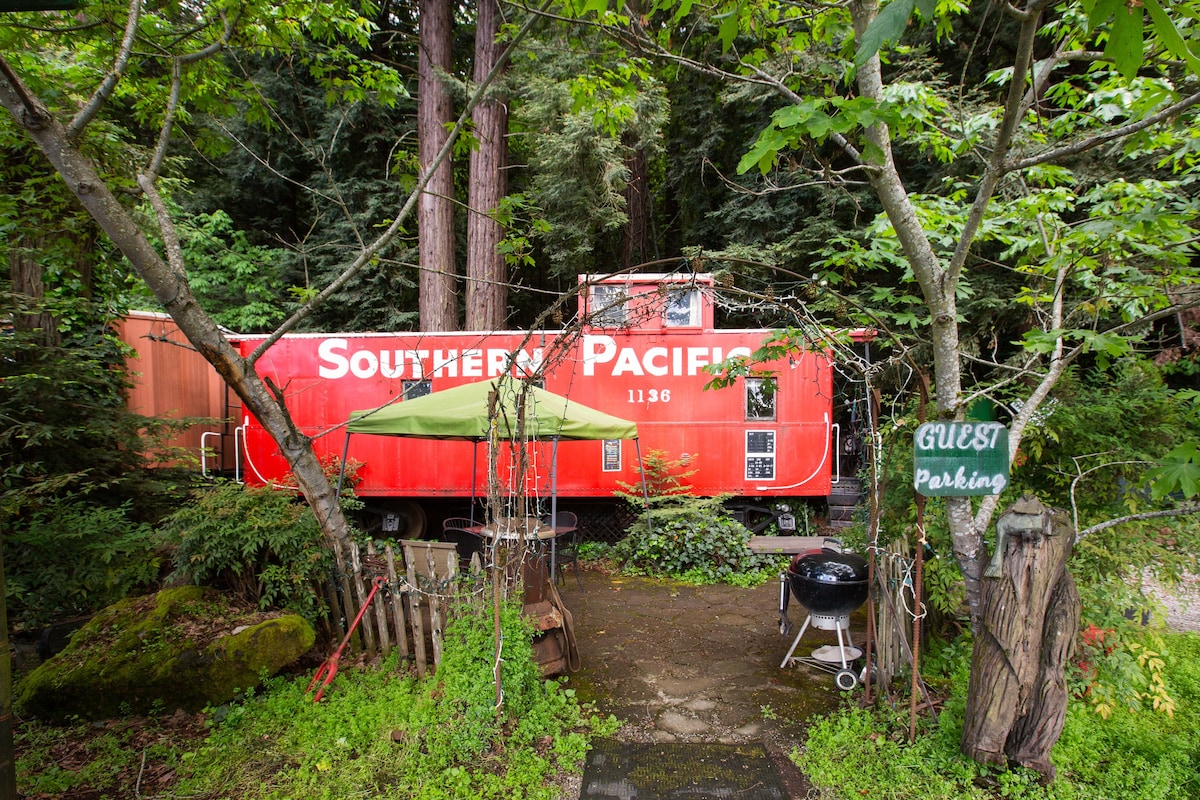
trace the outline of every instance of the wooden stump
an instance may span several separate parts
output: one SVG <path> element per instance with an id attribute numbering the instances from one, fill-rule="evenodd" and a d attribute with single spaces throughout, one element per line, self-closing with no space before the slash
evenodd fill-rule
<path id="1" fill-rule="evenodd" d="M 1055 776 L 1048 752 L 1061 733 L 1067 700 L 1064 667 L 1071 654 L 1079 623 L 1079 596 L 1065 566 L 1075 538 L 1064 511 L 1050 509 L 1027 495 L 1004 512 L 997 521 L 1003 562 L 993 562 L 993 576 L 982 581 L 982 622 L 976 635 L 961 750 L 977 762 L 1004 765 L 1010 761 L 1037 770 L 1048 783 Z"/>

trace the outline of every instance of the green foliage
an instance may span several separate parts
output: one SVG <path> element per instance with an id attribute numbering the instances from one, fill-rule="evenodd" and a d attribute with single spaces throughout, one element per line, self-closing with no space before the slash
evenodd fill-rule
<path id="1" fill-rule="evenodd" d="M 688 480 L 696 471 L 688 468 L 694 461 L 691 457 L 672 458 L 665 450 L 651 449 L 642 458 L 636 469 L 642 481 L 632 485 L 618 480 L 621 490 L 615 493 L 626 500 L 634 509 L 640 509 L 647 501 L 652 508 L 670 507 L 677 505 L 692 494 Z"/>
<path id="2" fill-rule="evenodd" d="M 22 794 L 65 797 L 99 787 L 115 785 L 122 773 L 138 770 L 142 750 L 134 738 L 137 728 L 113 729 L 91 739 L 86 749 L 93 759 L 82 765 L 64 764 L 59 753 L 73 741 L 86 736 L 92 726 L 90 722 L 67 726 L 40 725 L 31 721 L 18 727 L 14 736 L 19 755 L 15 765 Z M 160 740 L 146 748 L 145 756 L 153 761 L 178 766 L 177 755 L 167 735 L 162 735 Z M 151 728 L 157 733 L 165 733 L 157 724 L 151 723 Z"/>
<path id="3" fill-rule="evenodd" d="M 158 578 L 159 557 L 153 550 L 148 523 L 157 519 L 178 500 L 187 475 L 179 468 L 151 468 L 155 460 L 169 455 L 162 441 L 178 431 L 182 423 L 152 420 L 129 412 L 123 401 L 128 379 L 119 342 L 106 332 L 107 312 L 91 303 L 77 299 L 72 312 L 51 329 L 27 327 L 30 320 L 55 325 L 46 305 L 11 292 L 3 287 L 1 312 L 20 323 L 0 338 L 0 507 L 10 618 L 18 625 L 37 625 L 62 617 L 90 613 L 122 597 L 125 591 L 146 586 Z"/>
<path id="4" fill-rule="evenodd" d="M 1184 497 L 1191 498 L 1200 493 L 1200 445 L 1194 441 L 1183 443 L 1166 454 L 1161 460 L 1161 466 L 1149 471 L 1146 476 L 1151 486 L 1153 499 L 1159 500 L 1175 492 L 1181 493 Z"/>
<path id="5" fill-rule="evenodd" d="M 780 556 L 756 554 L 749 549 L 750 532 L 730 516 L 718 499 L 690 498 L 671 508 L 656 509 L 651 515 L 652 531 L 644 517 L 631 525 L 627 536 L 613 547 L 613 557 L 622 563 L 624 568 L 634 574 L 661 575 L 697 584 L 726 583 L 742 586 L 756 585 L 777 575 L 784 561 Z"/>
<path id="6" fill-rule="evenodd" d="M 632 574 L 661 575 L 696 584 L 727 583 L 742 586 L 757 585 L 777 574 L 783 560 L 776 556 L 754 554 L 749 548 L 750 532 L 733 518 L 722 504 L 722 498 L 694 498 L 687 480 L 696 470 L 687 470 L 692 458 L 672 458 L 666 451 L 652 450 L 643 457 L 639 470 L 645 482 L 645 497 L 641 485 L 621 484 L 623 490 L 616 492 L 637 511 L 637 517 L 624 538 L 611 548 L 610 555 Z"/>
<path id="7" fill-rule="evenodd" d="M 5 573 L 9 620 L 23 627 L 36 627 L 59 619 L 91 613 L 154 583 L 159 578 L 161 557 L 155 549 L 152 526 L 132 520 L 128 503 L 116 508 L 92 504 L 79 497 L 50 501 L 26 517 L 14 521 L 3 539 Z"/>
<path id="8" fill-rule="evenodd" d="M 903 709 L 872 711 L 849 705 L 812 726 L 805 748 L 791 756 L 826 797 L 886 796 L 895 800 L 935 798 L 953 799 L 1082 800 L 1101 797 L 1117 800 L 1166 800 L 1197 795 L 1200 758 L 1200 697 L 1200 638 L 1193 634 L 1174 634 L 1165 637 L 1163 681 L 1180 700 L 1173 718 L 1154 712 L 1120 712 L 1107 719 L 1098 718 L 1085 703 L 1069 703 L 1064 731 L 1051 756 L 1058 769 L 1057 781 L 1048 787 L 1040 786 L 1036 775 L 1020 768 L 1003 772 L 976 764 L 958 753 L 968 676 L 965 668 L 954 671 L 952 695 L 935 726 L 924 720 L 915 742 L 907 744 L 907 716 Z"/>
<path id="9" fill-rule="evenodd" d="M 577 46 L 565 50 L 557 32 L 552 32 L 544 41 L 536 40 L 527 43 L 528 59 L 519 60 L 513 65 L 512 94 L 516 100 L 511 127 L 525 132 L 529 183 L 524 193 L 541 211 L 546 223 L 534 230 L 531 239 L 539 245 L 542 258 L 551 273 L 572 278 L 576 273 L 608 271 L 605 254 L 617 255 L 621 230 L 628 221 L 625 194 L 631 175 L 628 162 L 637 155 L 654 156 L 661 148 L 661 130 L 667 115 L 665 88 L 643 59 L 629 57 L 609 39 L 585 33 L 571 42 Z"/>
<path id="10" fill-rule="evenodd" d="M 1132 490 L 1142 485 L 1149 466 L 1160 461 L 1181 442 L 1200 436 L 1191 404 L 1165 386 L 1157 368 L 1142 360 L 1127 359 L 1107 370 L 1071 370 L 1060 383 L 1053 400 L 1043 407 L 1046 413 L 1039 416 L 1025 433 L 1014 471 L 1014 483 L 1036 492 L 1047 504 L 1070 509 L 1073 489 L 1083 528 L 1095 520 L 1144 509 L 1148 498 Z"/>
<path id="11" fill-rule="evenodd" d="M 282 304 L 283 288 L 279 263 L 282 259 L 283 252 L 250 244 L 248 233 L 235 229 L 232 218 L 224 211 L 195 214 L 188 222 L 177 226 L 185 259 L 189 266 L 189 281 L 193 290 L 218 323 L 241 334 L 268 331 L 285 316 Z"/>
<path id="12" fill-rule="evenodd" d="M 314 624 L 323 613 L 323 605 L 315 585 L 328 577 L 331 560 L 315 517 L 307 505 L 298 502 L 293 494 L 268 487 L 254 488 L 225 481 L 193 491 L 190 501 L 165 520 L 158 533 L 174 548 L 176 574 L 190 581 L 227 588 L 244 601 L 265 608 L 286 608 L 297 612 Z"/>
<path id="13" fill-rule="evenodd" d="M 177 792 L 225 798 L 351 798 L 365 796 L 419 800 L 525 797 L 546 800 L 559 796 L 554 776 L 579 770 L 591 734 L 612 732 L 615 722 L 594 717 L 555 681 L 542 682 L 531 654 L 530 629 L 514 604 L 501 611 L 504 646 L 501 668 L 505 700 L 497 711 L 493 678 L 494 635 L 491 611 L 462 615 L 447 626 L 445 651 L 437 674 L 420 681 L 398 675 L 394 658 L 376 669 L 342 670 L 334 690 L 317 705 L 305 691 L 307 679 L 271 681 L 267 691 L 233 708 L 198 750 L 183 756 L 186 774 Z"/>

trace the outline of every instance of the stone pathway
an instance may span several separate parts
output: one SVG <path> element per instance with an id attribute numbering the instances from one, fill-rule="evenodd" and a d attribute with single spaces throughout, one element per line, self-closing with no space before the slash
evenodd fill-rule
<path id="1" fill-rule="evenodd" d="M 694 587 L 647 579 L 610 576 L 594 571 L 582 571 L 582 591 L 571 573 L 560 591 L 572 614 L 581 657 L 581 671 L 570 676 L 567 683 L 583 700 L 596 702 L 602 712 L 614 714 L 624 723 L 614 738 L 623 742 L 658 743 L 762 744 L 771 756 L 792 796 L 802 797 L 807 790 L 803 777 L 786 756 L 803 743 L 806 721 L 816 714 L 834 709 L 842 699 L 830 673 L 801 666 L 779 667 L 792 639 L 780 635 L 778 627 L 779 586 L 775 582 L 751 589 L 726 586 Z M 806 633 L 798 652 L 837 642 L 833 632 Z M 796 633 L 803 618 L 803 609 L 793 602 L 789 613 Z M 861 641 L 862 620 L 855 618 L 851 633 Z"/>

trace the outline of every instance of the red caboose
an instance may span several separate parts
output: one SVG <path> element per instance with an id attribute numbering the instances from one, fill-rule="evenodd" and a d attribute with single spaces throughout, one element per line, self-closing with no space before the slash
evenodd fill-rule
<path id="1" fill-rule="evenodd" d="M 767 330 L 714 330 L 712 276 L 643 274 L 600 279 L 582 275 L 578 317 L 585 322 L 575 330 L 431 333 L 289 334 L 273 345 L 258 362 L 258 371 L 282 388 L 292 415 L 321 457 L 340 458 L 351 413 L 462 384 L 509 374 L 540 377 L 546 389 L 598 410 L 637 422 L 642 453 L 656 450 L 688 461 L 694 493 L 756 499 L 827 496 L 834 470 L 833 378 L 828 352 L 804 352 L 762 367 L 763 377 L 739 379 L 732 388 L 705 390 L 711 376 L 702 369 L 732 356 L 747 355 L 763 343 Z M 359 462 L 357 494 L 374 507 L 407 517 L 410 530 L 421 525 L 426 511 L 439 514 L 466 503 L 486 482 L 486 459 L 474 457 L 469 443 L 355 435 L 349 440 L 348 461 Z M 557 454 L 557 492 L 560 500 L 610 499 L 621 484 L 638 484 L 637 457 L 628 441 L 564 442 Z M 248 483 L 288 482 L 288 469 L 272 441 L 253 417 L 245 417 L 241 427 L 244 478 Z M 526 494 L 550 496 L 549 444 L 534 445 L 533 468 L 525 488 Z M 238 337 L 243 354 L 251 352 L 263 337 Z"/>

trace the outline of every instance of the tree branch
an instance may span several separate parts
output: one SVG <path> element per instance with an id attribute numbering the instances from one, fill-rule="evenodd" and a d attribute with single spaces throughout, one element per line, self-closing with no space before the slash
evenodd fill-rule
<path id="1" fill-rule="evenodd" d="M 980 179 L 978 189 L 946 271 L 948 284 L 952 287 L 964 267 L 968 254 L 983 220 L 988 204 L 1005 172 L 1004 162 L 1026 107 L 1026 78 L 1032 65 L 1033 51 L 1041 19 L 1043 2 L 1031 4 L 1022 20 L 1013 72 L 1001 122 L 988 165 Z"/>
<path id="2" fill-rule="evenodd" d="M 1106 521 L 1077 532 L 1076 537 L 1077 542 L 1087 536 L 1127 522 L 1187 515 L 1200 513 L 1200 503 L 1173 509 L 1167 509 L 1124 516 Z"/>
<path id="3" fill-rule="evenodd" d="M 1178 101 L 1143 119 L 1117 127 L 1092 137 L 1030 157 L 1006 162 L 1003 167 L 1006 172 L 1021 170 L 1060 159 L 1064 157 L 1079 154 L 1098 146 L 1128 136 L 1146 129 L 1199 104 L 1200 104 L 1200 91 Z"/>
<path id="4" fill-rule="evenodd" d="M 182 71 L 180 61 L 177 59 L 172 62 L 171 87 L 165 112 L 156 147 L 147 169 L 146 176 L 150 182 L 156 181 L 159 176 L 162 165 L 165 159 L 175 116 L 177 111 L 181 93 Z M 142 186 L 142 176 L 137 180 Z M 182 269 L 182 260 L 179 265 Z"/>
<path id="5" fill-rule="evenodd" d="M 137 34 L 142 0 L 130 0 L 130 3 L 124 35 L 113 63 L 113 67 L 93 93 L 89 100 L 66 126 L 66 131 L 69 141 L 74 142 L 111 96 L 117 85 L 125 73 Z"/>

